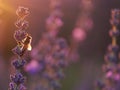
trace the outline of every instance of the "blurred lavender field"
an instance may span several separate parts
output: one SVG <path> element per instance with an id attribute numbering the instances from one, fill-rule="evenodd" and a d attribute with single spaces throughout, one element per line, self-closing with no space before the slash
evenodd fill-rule
<path id="1" fill-rule="evenodd" d="M 64 70 L 65 76 L 66 77 L 60 81 L 62 82 L 60 82 L 62 86 L 61 90 L 95 90 L 95 86 L 94 85 L 96 80 L 100 78 L 103 74 L 102 69 L 101 69 L 104 62 L 104 56 L 106 52 L 108 44 L 111 42 L 111 38 L 109 37 L 108 32 L 111 27 L 110 23 L 109 22 L 111 9 L 118 8 L 119 10 L 120 6 L 120 1 L 118 0 L 60 0 L 61 2 L 61 11 L 63 15 L 61 19 L 64 24 L 62 26 L 59 31 L 57 35 L 57 39 L 61 37 L 65 39 L 71 51 L 75 53 L 76 56 L 73 55 L 70 65 Z M 50 0 L 0 0 L 0 90 L 7 90 L 10 82 L 9 75 L 10 75 L 13 68 L 11 66 L 11 61 L 14 55 L 13 54 L 11 50 L 16 44 L 15 40 L 14 42 L 13 34 L 16 29 L 14 25 L 14 24 L 17 19 L 16 13 L 15 13 L 18 7 L 19 6 L 23 6 L 28 7 L 30 11 L 30 14 L 26 21 L 29 21 L 29 25 L 30 25 L 27 31 L 28 32 L 30 33 L 33 38 L 32 43 L 32 48 L 36 47 L 42 38 L 42 34 L 46 29 L 46 20 L 49 16 L 51 12 L 50 11 Z M 25 75 L 29 77 L 27 78 L 28 82 L 27 85 L 29 88 L 29 84 L 33 83 L 28 81 L 31 79 L 31 78 L 27 72 L 24 72 Z M 120 45 L 119 39 L 118 37 L 118 44 Z M 28 62 L 29 64 L 30 60 L 28 57 Z M 78 60 L 75 59 L 78 58 Z M 119 25 L 118 28 L 120 27 Z"/>

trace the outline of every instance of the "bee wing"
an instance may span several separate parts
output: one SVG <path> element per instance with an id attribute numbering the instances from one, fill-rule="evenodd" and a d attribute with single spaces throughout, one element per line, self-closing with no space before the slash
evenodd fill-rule
<path id="1" fill-rule="evenodd" d="M 31 44 L 28 44 L 27 50 L 30 51 L 32 50 L 32 48 Z"/>

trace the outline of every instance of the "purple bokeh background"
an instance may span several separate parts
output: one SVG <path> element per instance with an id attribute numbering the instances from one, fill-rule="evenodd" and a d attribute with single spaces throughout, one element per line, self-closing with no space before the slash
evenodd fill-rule
<path id="1" fill-rule="evenodd" d="M 87 30 L 86 35 L 86 37 L 82 43 L 79 43 L 79 47 L 77 49 L 79 50 L 80 60 L 76 63 L 75 63 L 66 69 L 66 77 L 62 82 L 62 90 L 94 90 L 94 86 L 95 80 L 101 76 L 102 75 L 102 71 L 101 67 L 104 62 L 104 55 L 107 49 L 106 49 L 111 40 L 109 37 L 108 32 L 111 27 L 109 23 L 111 9 L 116 8 L 120 8 L 120 1 L 118 0 L 93 0 L 94 4 L 94 10 L 92 13 L 91 17 L 93 21 L 93 28 L 88 32 Z M 33 40 L 32 45 L 33 46 L 37 44 L 41 36 L 41 31 L 42 33 L 45 29 L 45 21 L 46 19 L 49 15 L 49 0 L 3 0 L 4 5 L 5 5 L 11 9 L 3 9 L 3 13 L 4 14 L 0 15 L 0 19 L 2 20 L 2 24 L 0 30 L 0 51 L 1 55 L 0 64 L 0 90 L 7 90 L 9 81 L 9 75 L 11 70 L 10 59 L 13 55 L 11 51 L 11 50 L 16 44 L 14 40 L 13 35 L 15 29 L 14 22 L 15 22 L 17 18 L 15 14 L 16 8 L 20 5 L 25 6 L 29 8 L 31 13 L 29 17 L 30 18 L 27 18 L 30 23 L 30 26 L 28 32 L 32 34 L 30 35 L 33 36 Z M 69 45 L 71 43 L 71 39 L 72 31 L 74 28 L 77 20 L 82 10 L 79 5 L 81 0 L 61 0 L 62 2 L 62 7 L 64 15 L 63 17 L 64 25 L 61 30 L 58 36 L 61 36 L 66 38 Z"/>

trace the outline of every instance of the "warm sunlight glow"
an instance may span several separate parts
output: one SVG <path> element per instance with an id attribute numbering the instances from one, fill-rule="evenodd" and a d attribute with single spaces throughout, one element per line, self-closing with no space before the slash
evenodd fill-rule
<path id="1" fill-rule="evenodd" d="M 14 10 L 8 5 L 3 3 L 2 0 L 0 0 L 0 9 L 7 10 L 5 11 L 13 12 Z"/>

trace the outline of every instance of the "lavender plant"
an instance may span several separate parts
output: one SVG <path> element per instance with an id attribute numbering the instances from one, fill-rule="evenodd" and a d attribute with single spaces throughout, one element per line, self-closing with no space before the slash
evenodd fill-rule
<path id="1" fill-rule="evenodd" d="M 18 19 L 15 24 L 15 25 L 17 28 L 17 29 L 14 34 L 14 37 L 17 43 L 17 46 L 16 47 L 12 49 L 12 51 L 17 57 L 18 58 L 13 61 L 12 60 L 12 64 L 15 70 L 14 74 L 10 75 L 10 79 L 11 81 L 9 85 L 9 90 L 26 90 L 26 87 L 24 85 L 26 79 L 22 73 L 22 69 L 26 62 L 26 60 L 24 58 L 25 52 L 31 50 L 31 42 L 32 38 L 25 30 L 28 28 L 29 24 L 28 26 L 28 21 L 25 20 L 25 18 L 29 15 L 29 11 L 28 8 L 22 7 L 21 6 L 17 9 L 16 13 L 18 17 Z"/>
<path id="2" fill-rule="evenodd" d="M 32 90 L 55 90 L 61 87 L 60 80 L 64 78 L 64 72 L 63 74 L 64 69 L 67 65 L 67 64 L 68 46 L 66 40 L 63 38 L 59 38 L 58 39 L 57 34 L 59 31 L 60 27 L 62 27 L 63 23 L 61 17 L 62 19 L 62 16 L 60 0 L 51 0 L 50 6 L 51 8 L 51 12 L 50 16 L 46 19 L 46 30 L 42 35 L 42 37 L 39 42 L 37 46 L 34 48 L 33 49 L 31 53 L 31 57 L 32 59 L 30 63 L 26 66 L 25 70 L 32 76 L 31 78 L 33 78 L 33 74 L 34 75 L 34 79 L 32 79 L 32 82 L 34 81 L 35 82 L 30 84 L 32 84 L 30 88 Z"/>
<path id="3" fill-rule="evenodd" d="M 119 54 L 119 46 L 117 44 L 117 38 L 120 34 L 119 30 L 117 28 L 118 24 L 119 26 L 120 18 L 120 10 L 118 9 L 113 9 L 111 12 L 112 16 L 111 14 L 110 24 L 112 25 L 112 28 L 109 32 L 109 34 L 112 39 L 112 43 L 108 46 L 108 50 L 106 55 L 105 56 L 105 64 L 103 66 L 103 70 L 104 74 L 103 81 L 98 81 L 97 84 L 98 87 L 96 88 L 99 90 L 120 90 L 120 69 Z"/>

